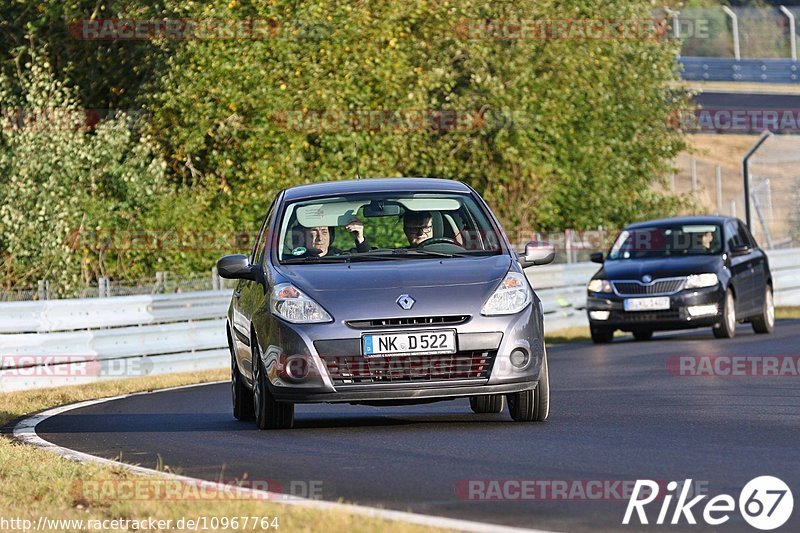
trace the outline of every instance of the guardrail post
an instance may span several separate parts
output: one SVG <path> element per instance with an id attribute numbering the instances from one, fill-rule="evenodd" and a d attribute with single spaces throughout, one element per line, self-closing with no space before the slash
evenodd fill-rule
<path id="1" fill-rule="evenodd" d="M 736 13 L 727 6 L 722 6 L 722 8 L 727 15 L 731 18 L 732 24 L 732 31 L 734 50 L 734 56 L 737 61 L 741 59 L 739 42 L 738 19 Z"/>
<path id="2" fill-rule="evenodd" d="M 789 20 L 790 26 L 790 38 L 791 56 L 793 61 L 797 61 L 797 48 L 796 29 L 795 18 L 794 14 L 781 4 L 780 9 L 784 15 L 785 14 Z"/>
<path id="3" fill-rule="evenodd" d="M 217 266 L 213 266 L 211 272 L 212 290 L 221 290 L 221 280 L 218 274 Z"/>
<path id="4" fill-rule="evenodd" d="M 108 297 L 108 278 L 104 277 L 100 277 L 98 280 L 98 297 L 103 298 Z"/>
<path id="5" fill-rule="evenodd" d="M 695 158 L 691 158 L 691 191 L 693 200 L 696 200 L 697 192 L 697 163 Z"/>

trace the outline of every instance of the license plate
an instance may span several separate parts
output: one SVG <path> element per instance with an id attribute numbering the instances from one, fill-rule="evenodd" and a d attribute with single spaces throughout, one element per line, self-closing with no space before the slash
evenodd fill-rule
<path id="1" fill-rule="evenodd" d="M 670 309 L 670 297 L 654 297 L 652 298 L 632 298 L 624 300 L 624 309 L 627 311 L 639 311 L 662 310 Z"/>
<path id="2" fill-rule="evenodd" d="M 372 334 L 362 335 L 362 347 L 364 356 L 380 356 L 400 354 L 448 354 L 456 352 L 456 335 L 454 330 L 439 330 L 435 331 L 401 332 Z"/>

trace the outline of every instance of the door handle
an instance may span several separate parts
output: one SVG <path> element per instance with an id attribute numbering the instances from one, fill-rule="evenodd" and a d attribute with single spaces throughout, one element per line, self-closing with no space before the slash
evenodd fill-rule
<path id="1" fill-rule="evenodd" d="M 239 291 L 234 291 L 233 293 L 233 297 L 238 299 L 241 295 L 241 292 Z"/>

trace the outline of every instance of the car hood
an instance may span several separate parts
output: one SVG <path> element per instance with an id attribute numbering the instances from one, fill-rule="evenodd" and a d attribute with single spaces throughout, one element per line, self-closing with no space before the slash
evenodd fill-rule
<path id="1" fill-rule="evenodd" d="M 421 259 L 374 262 L 280 266 L 278 272 L 285 281 L 291 282 L 318 302 L 338 319 L 407 317 L 470 314 L 477 312 L 511 267 L 511 259 L 505 255 L 480 258 Z M 401 294 L 409 294 L 415 301 L 411 310 L 404 310 L 396 302 Z"/>
<path id="2" fill-rule="evenodd" d="M 677 277 L 708 272 L 718 272 L 722 265 L 722 257 L 718 255 L 699 255 L 693 256 L 661 258 L 610 260 L 605 262 L 602 268 L 594 277 L 616 280 L 641 280 L 643 276 L 650 275 L 653 279 L 671 277 Z"/>

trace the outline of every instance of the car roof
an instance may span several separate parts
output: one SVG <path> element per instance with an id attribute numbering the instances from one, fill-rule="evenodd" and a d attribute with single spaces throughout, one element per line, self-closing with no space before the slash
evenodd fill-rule
<path id="1" fill-rule="evenodd" d="M 285 190 L 285 200 L 293 200 L 340 194 L 387 192 L 454 192 L 465 193 L 470 191 L 468 186 L 458 181 L 445 179 L 414 177 L 403 177 L 401 178 L 371 178 L 352 180 L 329 181 L 292 187 Z"/>
<path id="2" fill-rule="evenodd" d="M 656 219 L 634 223 L 625 227 L 625 229 L 634 229 L 647 228 L 657 226 L 668 225 L 691 224 L 710 224 L 721 225 L 730 220 L 737 220 L 731 217 L 718 215 L 702 215 L 700 216 L 689 216 L 666 218 Z"/>

